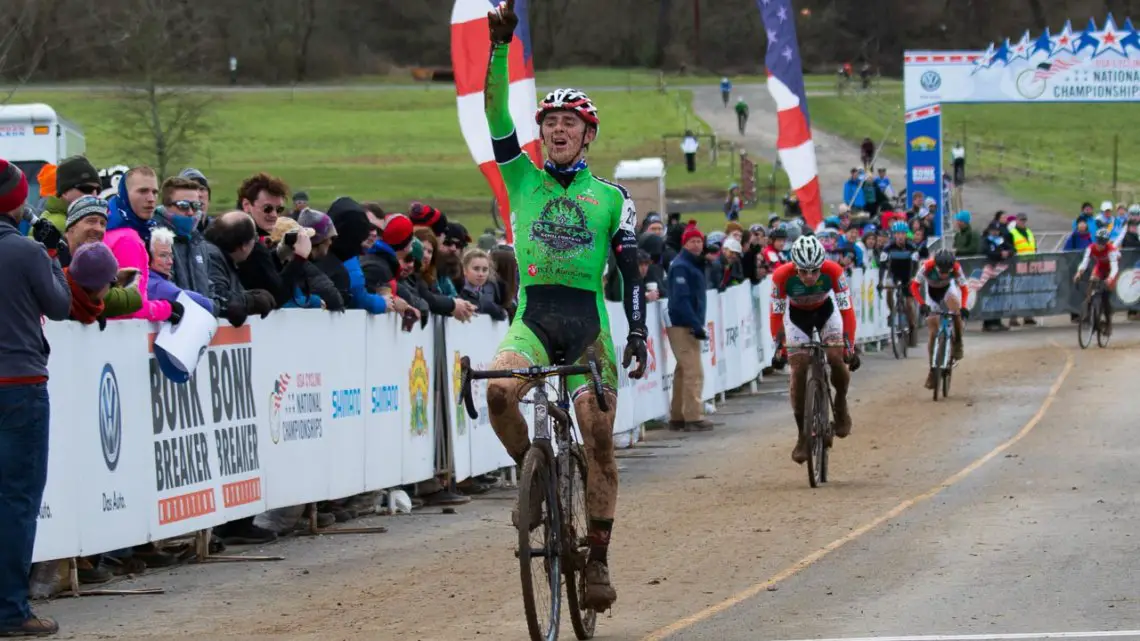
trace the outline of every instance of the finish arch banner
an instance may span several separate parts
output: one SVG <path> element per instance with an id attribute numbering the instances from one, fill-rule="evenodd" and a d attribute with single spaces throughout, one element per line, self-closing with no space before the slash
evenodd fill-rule
<path id="1" fill-rule="evenodd" d="M 1085 28 L 1074 30 L 1070 21 L 1056 34 L 1047 28 L 1036 36 L 1027 31 L 1015 42 L 991 43 L 985 51 L 907 51 L 904 55 L 904 99 L 908 109 L 939 103 L 1021 102 L 1132 102 L 1140 99 L 1140 32 L 1135 31 L 1130 18 L 1118 27 L 1111 13 L 1100 27 L 1091 18 Z"/>

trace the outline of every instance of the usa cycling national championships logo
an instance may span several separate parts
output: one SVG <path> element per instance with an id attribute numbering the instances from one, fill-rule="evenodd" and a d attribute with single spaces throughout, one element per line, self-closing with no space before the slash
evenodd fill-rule
<path id="1" fill-rule="evenodd" d="M 114 370 L 111 364 L 106 363 L 100 377 L 98 400 L 98 413 L 102 451 L 105 463 L 109 471 L 114 472 L 117 467 L 121 453 L 122 435 L 122 414 L 119 388 Z"/>
<path id="2" fill-rule="evenodd" d="M 935 71 L 926 71 L 920 78 L 920 83 L 923 89 L 929 92 L 933 92 L 941 88 L 942 80 L 939 73 Z"/>

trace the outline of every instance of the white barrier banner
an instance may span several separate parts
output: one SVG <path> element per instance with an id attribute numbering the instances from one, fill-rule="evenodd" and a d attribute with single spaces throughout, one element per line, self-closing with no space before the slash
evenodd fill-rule
<path id="1" fill-rule="evenodd" d="M 488 316 L 479 315 L 466 324 L 451 320 L 445 321 L 445 342 L 450 354 L 448 359 L 451 364 L 451 383 L 448 387 L 448 414 L 457 481 L 515 464 L 508 454 L 490 425 L 486 402 L 487 381 L 472 381 L 472 395 L 479 417 L 474 420 L 467 416 L 460 394 L 459 361 L 462 356 L 469 356 L 473 369 L 487 369 L 509 327 L 508 323 L 492 321 Z"/>
<path id="2" fill-rule="evenodd" d="M 716 394 L 724 389 L 721 383 L 718 366 L 719 361 L 718 356 L 723 350 L 722 324 L 720 317 L 719 293 L 714 290 L 708 290 L 706 294 L 706 331 L 709 339 L 701 342 L 702 363 L 704 376 L 701 398 L 707 400 L 714 398 Z"/>
<path id="3" fill-rule="evenodd" d="M 632 424 L 636 426 L 647 421 L 663 417 L 669 412 L 669 398 L 664 388 L 665 353 L 668 349 L 667 343 L 664 339 L 664 327 L 661 319 L 665 311 L 664 303 L 659 301 L 647 304 L 646 322 L 648 331 L 647 346 L 647 364 L 645 376 L 634 384 L 630 401 L 632 408 Z"/>
<path id="4" fill-rule="evenodd" d="M 103 331 L 74 323 L 48 323 L 44 330 L 53 347 L 49 391 L 53 397 L 48 480 L 41 509 L 34 559 L 38 561 L 99 553 L 214 526 L 272 508 L 330 499 L 427 480 L 435 474 L 435 384 L 446 390 L 446 414 L 458 481 L 513 464 L 487 420 L 485 381 L 474 383 L 473 392 L 480 419 L 473 421 L 462 411 L 458 380 L 459 356 L 469 355 L 475 368 L 487 368 L 509 325 L 481 316 L 466 324 L 444 319 L 442 370 L 437 371 L 433 325 L 402 333 L 395 315 L 332 314 L 290 309 L 236 328 L 221 326 L 186 384 L 166 380 L 150 351 L 155 328 L 142 321 L 115 321 Z M 771 284 L 707 292 L 706 327 L 710 340 L 701 342 L 705 400 L 754 379 L 770 362 L 773 350 L 768 319 Z M 614 430 L 623 443 L 637 438 L 640 424 L 669 414 L 675 362 L 664 327 L 669 322 L 666 301 L 647 305 L 648 377 L 631 382 L 620 364 L 628 332 L 621 303 L 607 304 L 619 373 L 619 407 Z M 885 300 L 876 294 L 877 270 L 851 275 L 860 343 L 887 336 Z M 320 346 L 299 339 L 320 336 Z"/>
<path id="5" fill-rule="evenodd" d="M 266 408 L 259 415 L 258 400 L 261 390 L 254 382 L 254 356 L 253 339 L 260 319 L 238 328 L 224 326 L 219 328 L 189 382 L 181 385 L 170 381 L 160 372 L 152 353 L 150 359 L 150 402 L 154 427 L 154 485 L 157 489 L 150 531 L 152 539 L 169 538 L 261 512 L 264 508 L 260 450 L 265 445 L 259 437 L 258 426 Z"/>
<path id="6" fill-rule="evenodd" d="M 403 484 L 413 483 L 433 477 L 435 472 L 435 427 L 434 422 L 435 403 L 433 390 L 434 332 L 431 326 L 421 327 L 418 323 L 411 332 L 401 332 L 393 350 L 394 358 L 392 364 L 396 375 L 403 378 L 400 393 L 400 415 L 403 438 L 402 453 L 403 464 L 402 468 Z M 384 367 L 384 360 L 379 360 L 378 367 Z"/>
<path id="7" fill-rule="evenodd" d="M 394 353 L 399 342 L 407 336 L 400 331 L 400 319 L 392 315 L 369 316 L 365 319 L 366 351 L 366 365 L 362 393 L 366 395 L 364 411 L 366 415 L 363 445 L 365 462 L 364 485 L 369 489 L 394 487 L 403 484 L 403 426 L 407 424 L 401 415 L 407 404 L 402 391 L 408 384 L 407 365 Z M 356 353 L 361 349 L 358 345 L 352 353 Z"/>
<path id="8" fill-rule="evenodd" d="M 770 323 L 771 295 L 772 286 L 770 279 L 766 279 L 752 289 L 753 302 L 753 308 L 756 315 L 754 325 L 760 353 L 761 367 L 769 367 L 775 354 L 775 344 L 771 334 Z"/>

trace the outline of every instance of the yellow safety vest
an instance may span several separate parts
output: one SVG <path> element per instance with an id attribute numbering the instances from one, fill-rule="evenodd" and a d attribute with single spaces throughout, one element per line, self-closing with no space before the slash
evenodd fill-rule
<path id="1" fill-rule="evenodd" d="M 1021 230 L 1015 226 L 1010 229 L 1014 242 L 1014 246 L 1017 254 L 1033 254 L 1036 250 L 1036 245 L 1034 236 L 1032 232 L 1029 228 L 1024 229 L 1024 235 Z"/>

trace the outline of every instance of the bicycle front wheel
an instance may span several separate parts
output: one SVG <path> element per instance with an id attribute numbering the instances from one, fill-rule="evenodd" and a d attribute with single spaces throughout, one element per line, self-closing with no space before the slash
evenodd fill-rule
<path id="1" fill-rule="evenodd" d="M 900 333 L 898 315 L 898 310 L 894 309 L 892 314 L 890 326 L 890 337 L 893 356 L 897 359 L 905 355 L 905 344 L 902 340 Z"/>
<path id="2" fill-rule="evenodd" d="M 810 487 L 815 488 L 826 481 L 826 466 L 827 462 L 826 441 L 829 413 L 827 392 L 823 382 L 815 372 L 814 367 L 806 386 L 805 409 L 805 429 L 808 433 L 809 454 L 807 464 Z"/>
<path id="3" fill-rule="evenodd" d="M 936 343 L 934 353 L 934 360 L 931 366 L 931 370 L 933 375 L 933 399 L 935 402 L 938 400 L 943 378 L 945 373 L 941 366 L 945 359 L 946 344 L 945 335 L 939 334 L 936 338 Z"/>
<path id="4" fill-rule="evenodd" d="M 1094 299 L 1087 303 L 1078 323 L 1078 342 L 1081 349 L 1085 349 L 1092 343 L 1092 339 L 1098 323 L 1099 307 L 1096 300 Z"/>
<path id="5" fill-rule="evenodd" d="M 520 482 L 517 526 L 519 538 L 518 554 L 524 607 L 528 627 L 532 641 L 557 641 L 560 617 L 561 595 L 560 521 L 556 485 L 553 479 L 553 467 L 546 451 L 539 447 L 531 447 L 524 460 Z"/>
<path id="6" fill-rule="evenodd" d="M 584 572 L 589 555 L 588 516 L 586 501 L 588 468 L 582 446 L 576 445 L 570 450 L 568 458 L 570 469 L 566 495 L 562 504 L 563 540 L 563 569 L 566 579 L 566 593 L 569 615 L 576 637 L 583 641 L 594 637 L 596 626 L 597 614 L 594 610 L 580 607 L 585 597 L 585 586 Z"/>
<path id="7" fill-rule="evenodd" d="M 1096 324 L 1097 343 L 1099 347 L 1104 348 L 1108 346 L 1110 336 L 1103 332 L 1109 320 L 1107 314 L 1104 309 L 1103 302 L 1098 301 L 1095 312 L 1097 315 L 1098 322 Z"/>

